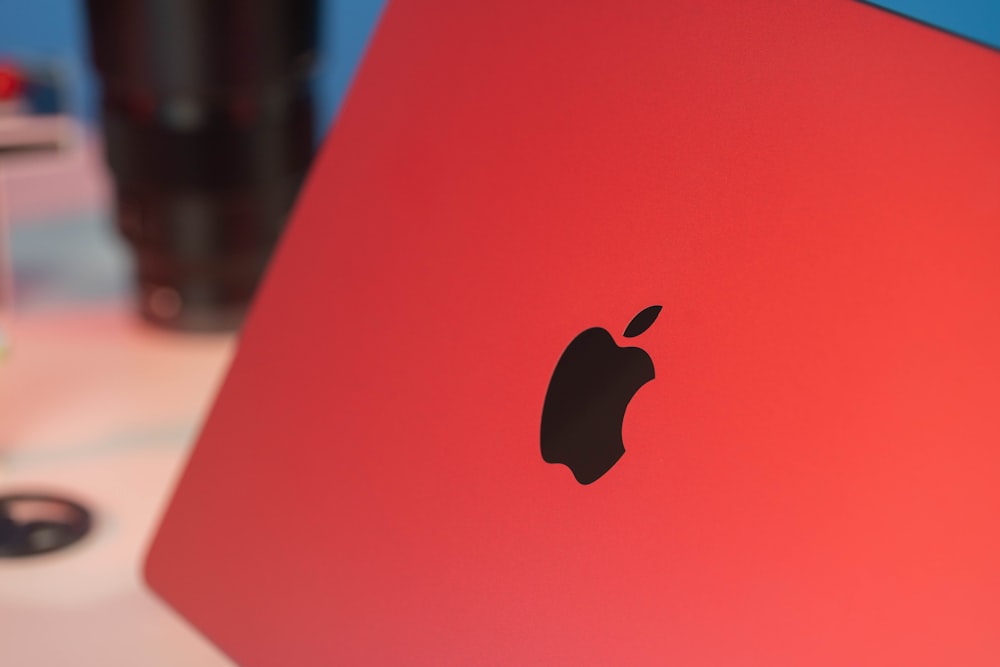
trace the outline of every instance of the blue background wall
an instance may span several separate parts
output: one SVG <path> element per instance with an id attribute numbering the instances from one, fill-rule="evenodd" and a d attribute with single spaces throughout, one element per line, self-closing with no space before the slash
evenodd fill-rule
<path id="1" fill-rule="evenodd" d="M 1000 0 L 868 0 L 873 4 L 878 5 L 984 44 L 1000 49 Z"/>
<path id="2" fill-rule="evenodd" d="M 21 57 L 57 57 L 64 63 L 74 82 L 75 105 L 84 116 L 94 118 L 94 95 L 88 67 L 85 36 L 82 21 L 82 0 L 0 0 L 0 57 L 6 54 Z M 324 126 L 339 107 L 371 32 L 385 4 L 385 0 L 321 0 L 324 11 L 321 30 L 324 51 L 317 81 L 319 115 Z M 1000 0 L 872 0 L 871 4 L 882 6 L 1000 49 Z M 567 2 L 568 11 L 573 3 Z"/>

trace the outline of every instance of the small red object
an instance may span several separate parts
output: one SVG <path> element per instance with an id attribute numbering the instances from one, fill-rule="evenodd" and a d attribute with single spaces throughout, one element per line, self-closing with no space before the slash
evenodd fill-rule
<path id="1" fill-rule="evenodd" d="M 20 70 L 14 65 L 5 63 L 0 63 L 0 102 L 14 99 L 20 96 L 24 88 L 24 77 Z"/>

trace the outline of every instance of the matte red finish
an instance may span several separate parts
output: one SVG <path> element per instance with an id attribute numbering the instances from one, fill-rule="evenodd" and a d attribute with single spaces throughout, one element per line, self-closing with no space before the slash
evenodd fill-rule
<path id="1" fill-rule="evenodd" d="M 388 10 L 341 119 L 328 140 L 246 330 L 240 351 L 148 558 L 151 585 L 243 666 L 396 665 L 944 666 L 996 667 L 1000 656 L 1000 54 L 847 0 L 713 3 L 705 0 L 400 2 Z M 607 475 L 586 488 L 539 456 L 539 415 L 550 374 L 568 341 L 589 326 L 606 327 L 618 340 L 633 315 L 653 303 L 664 307 L 654 326 L 629 342 L 650 352 L 658 377 L 640 390 L 625 416 L 625 455 Z"/>

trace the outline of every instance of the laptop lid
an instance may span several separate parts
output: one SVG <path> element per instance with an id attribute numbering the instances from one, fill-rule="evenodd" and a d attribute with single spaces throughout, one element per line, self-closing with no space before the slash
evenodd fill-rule
<path id="1" fill-rule="evenodd" d="M 1000 418 L 1000 262 L 1000 54 L 862 4 L 844 1 L 736 3 L 699 0 L 560 3 L 516 0 L 455 3 L 430 0 L 390 5 L 337 126 L 323 149 L 243 335 L 241 347 L 149 554 L 146 573 L 151 586 L 244 667 L 347 664 L 802 665 L 991 665 L 1000 657 Z"/>

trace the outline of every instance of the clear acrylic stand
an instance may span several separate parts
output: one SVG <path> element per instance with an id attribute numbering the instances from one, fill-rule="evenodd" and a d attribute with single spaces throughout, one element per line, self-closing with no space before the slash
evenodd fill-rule
<path id="1" fill-rule="evenodd" d="M 12 342 L 13 310 L 13 280 L 12 257 L 10 246 L 10 226 L 3 170 L 0 167 L 0 366 L 9 354 Z"/>
<path id="2" fill-rule="evenodd" d="M 71 500 L 42 493 L 0 493 L 0 559 L 29 557 L 54 551 L 75 543 L 90 531 L 92 520 L 90 512 L 83 506 Z M 11 240 L 11 225 L 3 172 L 0 168 L 0 375 L 11 352 L 14 303 Z M 0 465 L 5 447 L 8 443 L 0 442 Z"/>

